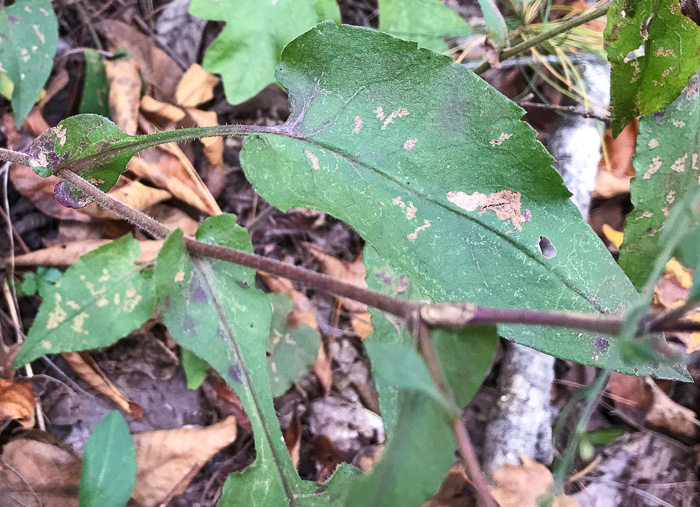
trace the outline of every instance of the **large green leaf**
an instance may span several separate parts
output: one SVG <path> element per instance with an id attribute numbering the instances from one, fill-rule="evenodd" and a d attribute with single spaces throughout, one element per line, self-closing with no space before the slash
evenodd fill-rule
<path id="1" fill-rule="evenodd" d="M 49 76 L 52 68 L 58 40 L 58 24 L 50 0 L 18 0 L 12 6 L 0 8 L 0 72 L 4 72 L 13 83 L 12 102 L 16 127 L 20 126 L 32 108 Z"/>
<path id="2" fill-rule="evenodd" d="M 379 0 L 379 30 L 395 35 L 402 38 L 418 42 L 420 46 L 425 47 L 438 52 L 442 52 L 448 49 L 444 38 L 451 37 L 465 36 L 472 33 L 472 27 L 454 11 L 446 6 L 441 0 Z"/>
<path id="3" fill-rule="evenodd" d="M 292 114 L 277 135 L 257 135 L 247 138 L 240 158 L 248 178 L 268 202 L 283 210 L 297 205 L 321 209 L 352 225 L 389 264 L 410 278 L 434 301 L 473 301 L 482 305 L 611 313 L 620 311 L 637 296 L 635 290 L 574 206 L 560 176 L 551 166 L 552 158 L 536 140 L 534 129 L 519 120 L 524 111 L 498 93 L 481 79 L 452 60 L 393 37 L 361 28 L 322 23 L 288 45 L 276 77 L 289 92 Z M 681 365 L 631 363 L 619 358 L 619 342 L 576 331 L 504 325 L 499 327 L 502 335 L 555 356 L 595 366 L 614 366 L 618 371 L 675 378 L 683 376 Z"/>
<path id="4" fill-rule="evenodd" d="M 79 487 L 79 501 L 80 507 L 124 507 L 128 502 L 135 484 L 137 464 L 134 440 L 125 421 L 119 412 L 115 410 L 110 412 L 100 421 L 86 441 L 82 465 Z"/>
<path id="5" fill-rule="evenodd" d="M 155 303 L 155 296 L 152 278 L 152 270 L 133 265 L 140 252 L 139 244 L 130 234 L 84 255 L 72 266 L 65 273 L 54 286 L 47 285 L 42 292 L 44 300 L 16 360 L 16 365 L 20 366 L 46 354 L 91 349 L 110 345 L 137 328 L 152 316 Z"/>
<path id="6" fill-rule="evenodd" d="M 627 123 L 636 116 L 653 113 L 670 104 L 688 83 L 689 79 L 700 67 L 700 27 L 683 14 L 678 0 L 614 0 L 609 9 L 605 34 L 606 48 L 611 65 L 611 107 L 613 136 L 617 136 Z"/>
<path id="7" fill-rule="evenodd" d="M 637 176 L 632 180 L 631 189 L 632 201 L 635 207 L 626 220 L 624 241 L 620 250 L 620 264 L 638 289 L 643 289 L 652 270 L 654 260 L 664 248 L 664 242 L 660 241 L 659 235 L 675 202 L 679 201 L 689 188 L 697 184 L 700 173 L 700 94 L 698 90 L 699 78 L 694 76 L 687 87 L 675 101 L 659 113 L 640 118 L 634 166 Z"/>
<path id="8" fill-rule="evenodd" d="M 272 1 L 250 0 L 193 0 L 190 6 L 191 14 L 207 20 L 227 21 L 226 27 L 208 49 L 203 61 L 204 68 L 210 72 L 221 74 L 227 99 L 230 103 L 237 104 L 253 97 L 266 86 L 274 82 L 274 70 L 285 45 L 331 13 L 335 14 L 333 19 L 339 21 L 338 10 L 332 11 L 333 0 L 278 0 Z"/>
<path id="9" fill-rule="evenodd" d="M 209 363 L 238 394 L 250 419 L 255 438 L 256 461 L 241 473 L 231 474 L 225 486 L 220 505 L 310 505 L 332 501 L 323 493 L 329 487 L 340 496 L 339 489 L 351 472 L 343 466 L 328 484 L 321 486 L 299 480 L 283 441 L 273 404 L 267 373 L 265 345 L 270 325 L 270 304 L 265 294 L 255 288 L 254 270 L 214 259 L 194 257 L 186 251 L 180 230 L 169 235 L 158 257 L 155 278 L 159 310 L 168 329 L 178 343 Z M 222 215 L 206 219 L 196 233 L 200 241 L 253 252 L 246 230 L 238 226 L 233 215 Z"/>

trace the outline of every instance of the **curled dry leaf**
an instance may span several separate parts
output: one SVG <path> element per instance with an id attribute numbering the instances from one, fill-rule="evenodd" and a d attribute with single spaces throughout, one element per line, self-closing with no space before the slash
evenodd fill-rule
<path id="1" fill-rule="evenodd" d="M 181 108 L 174 105 L 159 101 L 145 94 L 141 99 L 140 108 L 142 112 L 150 113 L 166 119 L 172 122 L 179 122 L 187 115 Z"/>
<path id="2" fill-rule="evenodd" d="M 697 419 L 695 412 L 675 402 L 650 378 L 645 378 L 645 382 L 652 395 L 652 403 L 646 415 L 646 423 L 653 427 L 666 429 L 674 433 L 691 438 L 695 437 L 697 433 L 697 429 L 696 425 Z"/>
<path id="3" fill-rule="evenodd" d="M 145 185 L 137 181 L 131 181 L 112 190 L 108 194 L 115 199 L 135 209 L 142 211 L 148 209 L 156 204 L 172 197 L 170 193 L 166 190 L 156 188 Z M 104 219 L 123 220 L 119 216 L 101 207 L 95 203 L 92 203 L 81 210 L 85 213 L 94 218 Z"/>
<path id="4" fill-rule="evenodd" d="M 184 74 L 178 84 L 175 97 L 178 104 L 184 107 L 196 107 L 205 102 L 211 100 L 214 96 L 214 88 L 219 81 L 216 76 L 206 71 L 201 65 L 194 62 Z"/>
<path id="5" fill-rule="evenodd" d="M 605 132 L 603 154 L 599 162 L 595 188 L 592 197 L 598 197 L 609 198 L 621 194 L 630 193 L 630 180 L 635 174 L 635 170 L 632 164 L 632 159 L 635 153 L 638 131 L 638 123 L 636 119 L 627 125 L 616 139 L 612 137 L 610 129 Z"/>
<path id="6" fill-rule="evenodd" d="M 298 470 L 300 455 L 300 448 L 302 432 L 302 428 L 300 418 L 298 413 L 295 409 L 295 411 L 290 424 L 284 432 L 284 440 L 291 457 L 294 468 Z"/>
<path id="7" fill-rule="evenodd" d="M 17 420 L 24 428 L 30 428 L 34 426 L 35 420 L 35 398 L 31 380 L 27 379 L 22 379 L 6 380 L 0 379 L 0 424 L 8 420 Z"/>
<path id="8" fill-rule="evenodd" d="M 522 465 L 505 464 L 494 473 L 494 480 L 500 485 L 492 489 L 493 497 L 501 507 L 538 507 L 538 498 L 545 494 L 553 482 L 552 474 L 548 468 L 525 455 L 521 455 Z M 565 506 L 572 507 L 581 505 L 571 497 L 561 497 L 555 499 L 552 505 L 561 507 Z"/>
<path id="9" fill-rule="evenodd" d="M 137 419 L 143 416 L 143 409 L 137 404 L 127 398 L 110 380 L 88 353 L 84 352 L 70 352 L 60 354 L 78 376 L 89 385 L 112 401 L 121 409 L 135 419 Z"/>
<path id="10" fill-rule="evenodd" d="M 121 130 L 130 135 L 136 135 L 138 124 L 138 114 L 140 101 L 141 81 L 137 64 L 132 60 L 105 60 L 104 62 L 109 88 L 109 101 L 110 115 L 114 122 Z"/>
<path id="11" fill-rule="evenodd" d="M 237 434 L 237 425 L 235 417 L 228 417 L 219 423 L 203 428 L 183 428 L 139 433 L 134 435 L 137 458 L 137 469 L 136 484 L 132 493 L 132 498 L 144 507 L 160 505 L 164 500 L 180 494 L 187 488 L 189 481 L 204 464 L 215 454 L 223 448 L 235 441 Z"/>
<path id="12" fill-rule="evenodd" d="M 1 459 L 0 474 L 0 503 L 9 506 L 32 506 L 39 505 L 55 507 L 78 507 L 78 488 L 81 469 L 81 457 L 76 453 L 72 453 L 68 449 L 35 440 L 17 439 L 4 445 Z"/>
<path id="13" fill-rule="evenodd" d="M 361 254 L 355 261 L 351 262 L 344 261 L 324 252 L 313 245 L 309 243 L 302 243 L 308 250 L 319 262 L 324 273 L 332 277 L 337 278 L 348 283 L 367 288 L 365 280 L 366 272 L 366 268 Z M 338 297 L 338 302 L 351 314 L 351 324 L 354 332 L 362 339 L 366 338 L 373 331 L 370 321 L 370 316 L 366 305 L 347 298 Z"/>
<path id="14" fill-rule="evenodd" d="M 55 245 L 15 257 L 15 266 L 20 267 L 49 266 L 58 267 L 69 266 L 73 264 L 83 255 L 110 242 L 110 240 L 96 239 L 88 239 L 86 240 L 69 242 Z M 140 250 L 140 255 L 136 261 L 136 264 L 144 264 L 155 260 L 156 256 L 162 245 L 162 241 L 154 240 L 144 240 L 139 242 Z"/>

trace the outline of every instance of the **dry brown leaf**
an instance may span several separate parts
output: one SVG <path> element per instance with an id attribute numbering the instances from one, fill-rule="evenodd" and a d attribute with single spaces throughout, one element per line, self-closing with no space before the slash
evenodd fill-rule
<path id="1" fill-rule="evenodd" d="M 696 422 L 697 421 L 695 412 L 687 408 L 680 405 L 674 401 L 651 379 L 645 378 L 646 384 L 652 395 L 652 403 L 646 415 L 646 423 L 657 428 L 664 428 L 674 433 L 692 438 L 694 438 L 697 432 Z"/>
<path id="2" fill-rule="evenodd" d="M 331 366 L 332 359 L 329 354 L 326 353 L 323 343 L 321 343 L 318 350 L 317 357 L 312 368 L 312 370 L 320 382 L 324 392 L 325 397 L 329 396 L 332 386 L 332 364 Z"/>
<path id="3" fill-rule="evenodd" d="M 172 229 L 181 229 L 185 235 L 194 236 L 199 225 L 199 223 L 182 210 L 166 204 L 158 204 L 149 211 L 149 215 Z"/>
<path id="4" fill-rule="evenodd" d="M 112 189 L 107 193 L 113 198 L 137 210 L 143 211 L 153 206 L 158 203 L 171 198 L 173 196 L 166 190 L 147 186 L 137 181 L 130 181 L 123 185 Z M 83 208 L 83 212 L 94 218 L 105 219 L 122 220 L 121 217 L 101 207 L 94 202 Z"/>
<path id="5" fill-rule="evenodd" d="M 335 470 L 344 460 L 341 454 L 330 439 L 323 435 L 319 435 L 313 441 L 310 453 L 311 458 L 318 462 L 321 468 L 321 471 L 317 479 L 317 483 L 323 483 L 332 475 Z"/>
<path id="6" fill-rule="evenodd" d="M 366 269 L 361 255 L 353 262 L 344 261 L 324 252 L 313 245 L 309 243 L 303 243 L 310 253 L 320 262 L 323 272 L 331 277 L 339 279 L 345 282 L 365 288 L 368 288 L 365 281 Z M 373 331 L 370 321 L 370 315 L 367 309 L 367 305 L 358 302 L 348 298 L 339 297 L 338 300 L 343 307 L 351 314 L 352 327 L 356 334 L 363 339 L 369 335 Z"/>
<path id="7" fill-rule="evenodd" d="M 83 255 L 93 250 L 110 242 L 112 240 L 102 240 L 91 239 L 82 241 L 73 241 L 66 243 L 55 245 L 15 257 L 15 265 L 18 267 L 32 267 L 41 265 L 59 267 L 72 265 Z M 162 241 L 156 240 L 144 240 L 139 242 L 141 253 L 135 262 L 138 264 L 142 264 L 153 261 L 156 257 L 162 245 Z"/>
<path id="8" fill-rule="evenodd" d="M 224 141 L 222 136 L 215 137 L 206 137 L 199 139 L 204 147 L 203 152 L 207 159 L 213 167 L 219 168 L 223 168 L 223 157 Z M 192 108 L 188 108 L 187 113 L 199 127 L 212 126 L 218 125 L 218 117 L 216 112 L 210 111 L 204 111 Z"/>
<path id="9" fill-rule="evenodd" d="M 201 104 L 210 100 L 214 97 L 214 88 L 218 82 L 218 78 L 204 70 L 201 65 L 194 63 L 184 74 L 177 87 L 176 96 L 176 101 L 180 106 L 193 108 Z"/>
<path id="10" fill-rule="evenodd" d="M 4 445 L 1 459 L 0 474 L 0 501 L 3 506 L 23 506 L 78 507 L 78 485 L 82 465 L 80 456 L 66 449 L 35 440 L 17 439 Z"/>
<path id="11" fill-rule="evenodd" d="M 109 86 L 109 101 L 110 115 L 114 122 L 121 130 L 130 135 L 136 135 L 138 124 L 138 114 L 140 102 L 141 80 L 137 64 L 132 60 L 104 60 L 105 69 Z"/>
<path id="12" fill-rule="evenodd" d="M 166 119 L 172 122 L 179 122 L 185 117 L 186 113 L 179 107 L 174 105 L 159 101 L 145 94 L 141 99 L 140 108 L 142 112 L 150 113 Z"/>
<path id="13" fill-rule="evenodd" d="M 154 185 L 167 190 L 174 196 L 186 203 L 208 214 L 210 210 L 204 201 L 198 194 L 180 161 L 175 157 L 158 150 L 147 150 L 142 153 L 142 157 L 133 157 L 129 163 L 128 168 L 138 176 L 150 180 Z M 147 152 L 153 160 L 145 160 Z"/>
<path id="14" fill-rule="evenodd" d="M 494 480 L 500 485 L 492 489 L 493 497 L 501 507 L 538 507 L 537 499 L 546 493 L 553 482 L 552 474 L 548 468 L 525 455 L 521 455 L 522 465 L 505 464 L 494 473 Z M 553 504 L 563 506 L 581 506 L 574 499 L 565 497 L 565 503 Z"/>
<path id="15" fill-rule="evenodd" d="M 294 467 L 298 470 L 300 455 L 300 448 L 302 432 L 302 428 L 300 418 L 298 413 L 295 409 L 294 415 L 291 420 L 290 424 L 284 433 L 284 441 L 293 463 Z"/>
<path id="16" fill-rule="evenodd" d="M 263 272 L 259 272 L 259 274 L 271 292 L 281 292 L 290 296 L 294 303 L 294 307 L 287 320 L 289 325 L 292 329 L 296 329 L 301 322 L 307 324 L 318 332 L 318 324 L 315 312 L 311 301 L 302 293 L 294 289 L 291 281 L 287 279 L 282 278 Z"/>
<path id="17" fill-rule="evenodd" d="M 645 382 L 645 378 L 613 372 L 607 386 L 613 400 L 617 406 L 622 406 L 633 409 L 638 408 L 646 409 L 651 406 L 652 400 L 652 396 Z"/>
<path id="18" fill-rule="evenodd" d="M 217 408 L 220 414 L 229 415 L 233 415 L 236 419 L 241 428 L 248 430 L 252 429 L 251 423 L 243 407 L 241 400 L 232 388 L 228 386 L 221 376 L 214 372 L 210 371 L 202 385 L 205 395 L 211 404 Z"/>
<path id="19" fill-rule="evenodd" d="M 120 21 L 111 19 L 101 21 L 95 25 L 98 30 L 103 33 L 108 42 L 108 47 L 112 52 L 122 47 L 128 51 L 132 59 L 138 66 L 146 82 L 159 89 L 165 97 L 174 97 L 177 89 L 177 83 L 181 80 L 183 73 L 179 65 L 162 50 L 156 47 L 151 39 L 140 32 L 137 28 Z"/>
<path id="20" fill-rule="evenodd" d="M 134 435 L 137 458 L 137 467 L 136 484 L 132 493 L 132 498 L 144 507 L 157 506 L 166 499 L 181 493 L 186 489 L 192 477 L 211 457 L 223 448 L 235 441 L 237 434 L 237 425 L 235 417 L 228 417 L 222 421 L 209 427 L 194 429 L 183 428 L 139 433 Z"/>
<path id="21" fill-rule="evenodd" d="M 10 420 L 17 420 L 24 428 L 30 428 L 34 426 L 35 420 L 35 399 L 31 379 L 22 379 L 6 380 L 0 379 L 0 423 Z"/>
<path id="22" fill-rule="evenodd" d="M 143 413 L 143 409 L 137 404 L 128 399 L 110 380 L 88 353 L 84 352 L 69 352 L 60 354 L 78 376 L 89 385 L 112 401 L 125 412 L 135 419 L 142 417 Z"/>
<path id="23" fill-rule="evenodd" d="M 592 197 L 603 197 L 607 198 L 624 193 L 629 193 L 630 178 L 635 175 L 632 159 L 636 150 L 636 140 L 638 132 L 637 119 L 627 125 L 616 139 L 612 137 L 610 129 L 606 131 L 604 139 L 604 153 L 599 162 L 595 188 Z"/>

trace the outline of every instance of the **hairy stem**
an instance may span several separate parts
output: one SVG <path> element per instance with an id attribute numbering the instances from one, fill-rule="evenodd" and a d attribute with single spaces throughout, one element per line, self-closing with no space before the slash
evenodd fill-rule
<path id="1" fill-rule="evenodd" d="M 250 253 L 200 242 L 190 237 L 185 237 L 186 248 L 193 254 L 211 257 L 273 274 L 339 296 L 350 298 L 406 320 L 414 310 L 421 308 L 421 318 L 432 327 L 455 329 L 477 324 L 496 324 L 511 323 L 540 326 L 563 327 L 613 335 L 618 333 L 624 321 L 624 316 L 550 311 L 484 307 L 471 303 L 423 304 L 404 300 L 344 282 L 316 272 Z M 76 174 L 65 168 L 57 174 L 99 204 L 157 238 L 164 238 L 172 231 L 168 227 L 140 211 L 135 210 L 104 193 Z M 662 321 L 648 327 L 648 331 L 700 331 L 700 322 L 676 320 L 668 322 Z"/>
<path id="2" fill-rule="evenodd" d="M 0 161 L 4 161 L 25 166 L 29 166 L 30 158 L 27 154 L 3 148 L 0 148 Z"/>
<path id="3" fill-rule="evenodd" d="M 498 507 L 490 492 L 486 478 L 480 466 L 470 438 L 458 412 L 451 415 L 450 423 L 453 435 L 463 461 L 467 474 L 472 482 L 482 505 L 486 507 Z M 419 344 L 419 350 L 424 359 L 433 382 L 449 402 L 454 405 L 454 395 L 446 381 L 443 373 L 437 351 L 431 337 L 430 327 L 420 316 L 420 312 L 416 311 L 411 317 L 412 331 Z"/>
<path id="4" fill-rule="evenodd" d="M 499 54 L 499 62 L 521 53 L 574 28 L 596 19 L 606 13 L 612 0 L 608 0 L 601 5 L 568 20 L 556 24 L 556 26 L 550 30 L 541 33 L 508 49 L 503 50 Z M 474 70 L 475 73 L 479 74 L 489 69 L 492 66 L 486 61 Z"/>

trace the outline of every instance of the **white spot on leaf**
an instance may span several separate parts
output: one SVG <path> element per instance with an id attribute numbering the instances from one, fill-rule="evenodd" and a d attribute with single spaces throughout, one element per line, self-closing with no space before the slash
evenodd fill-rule
<path id="1" fill-rule="evenodd" d="M 362 127 L 363 123 L 361 116 L 357 115 L 354 118 L 354 124 L 353 133 L 357 135 L 360 131 Z"/>
<path id="2" fill-rule="evenodd" d="M 685 170 L 685 164 L 688 158 L 688 153 L 685 153 L 684 155 L 676 160 L 671 167 L 672 170 L 676 172 L 684 172 Z"/>
<path id="3" fill-rule="evenodd" d="M 375 113 L 378 120 L 382 121 L 385 119 L 385 115 L 381 106 L 379 106 L 372 112 Z"/>
<path id="4" fill-rule="evenodd" d="M 522 224 L 530 221 L 532 216 L 529 210 L 524 210 L 521 214 L 521 194 L 505 188 L 505 190 L 487 195 L 477 192 L 470 194 L 460 191 L 451 191 L 447 193 L 447 199 L 456 206 L 467 211 L 473 211 L 480 207 L 479 216 L 488 210 L 495 213 L 500 220 L 509 220 L 514 228 L 506 232 L 510 233 L 522 230 Z"/>
<path id="5" fill-rule="evenodd" d="M 649 148 L 651 149 L 655 148 L 659 146 L 659 143 L 657 139 L 654 138 L 650 140 L 648 144 Z"/>
<path id="6" fill-rule="evenodd" d="M 415 228 L 414 232 L 407 235 L 408 240 L 412 242 L 413 242 L 417 239 L 418 233 L 430 227 L 431 223 L 427 220 L 424 220 L 424 225 Z"/>
<path id="7" fill-rule="evenodd" d="M 391 112 L 388 117 L 384 120 L 384 122 L 381 128 L 382 130 L 386 130 L 387 126 L 392 123 L 394 123 L 394 119 L 409 115 L 410 114 L 408 110 L 404 108 L 400 108 Z"/>
<path id="8" fill-rule="evenodd" d="M 413 139 L 408 139 L 404 142 L 403 147 L 405 150 L 410 151 L 415 145 L 417 141 L 417 138 L 411 138 Z"/>
<path id="9" fill-rule="evenodd" d="M 648 170 L 646 171 L 642 177 L 644 179 L 650 179 L 652 175 L 658 171 L 662 164 L 660 157 L 655 157 L 650 165 Z"/>
<path id="10" fill-rule="evenodd" d="M 513 134 L 501 133 L 499 137 L 496 139 L 492 139 L 489 143 L 494 147 L 500 145 L 506 140 L 507 140 L 513 136 Z"/>
<path id="11" fill-rule="evenodd" d="M 32 26 L 35 33 L 43 45 L 46 41 L 45 40 L 45 36 L 41 31 L 38 25 L 34 24 Z"/>
<path id="12" fill-rule="evenodd" d="M 304 151 L 304 153 L 309 161 L 311 162 L 311 166 L 313 170 L 318 170 L 320 169 L 319 160 L 317 156 L 311 152 L 309 151 Z"/>
<path id="13" fill-rule="evenodd" d="M 174 282 L 179 282 L 183 280 L 184 280 L 185 274 L 185 272 L 181 270 L 177 272 L 174 278 Z"/>

